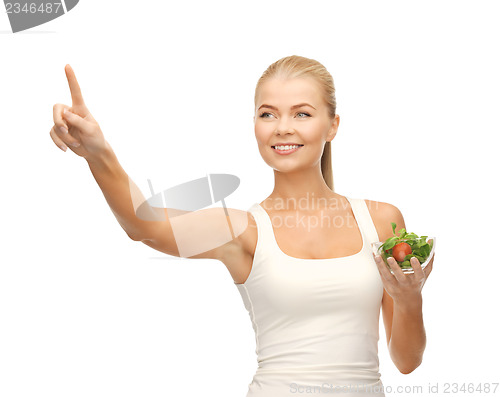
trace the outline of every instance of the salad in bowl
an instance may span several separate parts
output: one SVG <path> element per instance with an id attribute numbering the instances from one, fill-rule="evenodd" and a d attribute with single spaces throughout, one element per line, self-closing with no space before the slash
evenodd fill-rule
<path id="1" fill-rule="evenodd" d="M 404 273 L 415 273 L 410 263 L 411 257 L 416 257 L 420 263 L 422 268 L 425 268 L 432 258 L 435 250 L 436 238 L 427 236 L 419 236 L 414 233 L 408 233 L 405 228 L 400 229 L 396 235 L 395 230 L 397 225 L 391 221 L 393 236 L 384 241 L 372 243 L 372 247 L 374 255 L 380 255 L 392 274 L 393 272 L 387 260 L 390 256 L 394 258 Z"/>

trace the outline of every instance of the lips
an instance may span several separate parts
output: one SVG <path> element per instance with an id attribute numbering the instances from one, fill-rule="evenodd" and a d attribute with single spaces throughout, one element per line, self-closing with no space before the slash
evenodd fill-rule
<path id="1" fill-rule="evenodd" d="M 305 145 L 298 145 L 298 147 L 292 149 L 284 150 L 280 150 L 273 146 L 272 147 L 273 151 L 278 154 L 281 155 L 288 155 L 292 153 L 294 153 L 299 150 L 300 150 L 301 147 Z"/>
<path id="2" fill-rule="evenodd" d="M 304 146 L 303 144 L 291 143 L 280 143 L 278 144 L 270 146 L 273 148 L 276 148 L 276 146 L 291 146 L 293 145 Z"/>

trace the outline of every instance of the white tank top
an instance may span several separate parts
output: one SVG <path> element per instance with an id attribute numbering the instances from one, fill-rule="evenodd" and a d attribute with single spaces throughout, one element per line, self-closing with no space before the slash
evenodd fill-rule
<path id="1" fill-rule="evenodd" d="M 250 317 L 255 334 L 258 368 L 248 388 L 247 397 L 273 397 L 307 395 L 371 396 L 384 396 L 379 370 L 378 348 L 379 332 L 379 316 L 383 292 L 383 284 L 371 251 L 371 242 L 380 241 L 365 200 L 347 198 L 363 240 L 362 250 L 350 256 L 322 259 L 302 259 L 289 256 L 280 249 L 276 241 L 270 216 L 258 202 L 248 209 L 256 221 L 258 237 L 251 271 L 245 283 L 236 284 Z"/>

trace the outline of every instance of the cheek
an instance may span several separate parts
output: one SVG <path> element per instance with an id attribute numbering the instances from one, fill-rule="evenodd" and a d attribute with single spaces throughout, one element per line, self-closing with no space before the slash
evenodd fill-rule
<path id="1" fill-rule="evenodd" d="M 255 125 L 255 137 L 259 145 L 267 145 L 270 141 L 272 139 L 273 131 L 270 126 Z"/>
<path id="2" fill-rule="evenodd" d="M 303 128 L 300 135 L 303 143 L 311 146 L 315 145 L 317 146 L 323 144 L 322 140 L 323 140 L 325 134 L 323 129 L 319 126 L 310 125 L 306 127 L 308 128 Z"/>

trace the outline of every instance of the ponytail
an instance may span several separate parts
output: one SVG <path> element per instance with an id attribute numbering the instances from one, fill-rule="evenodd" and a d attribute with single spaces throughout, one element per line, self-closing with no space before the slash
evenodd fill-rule
<path id="1" fill-rule="evenodd" d="M 331 149 L 331 140 L 325 143 L 323 154 L 321 158 L 321 171 L 325 182 L 332 191 L 334 191 L 333 174 L 332 164 Z"/>

